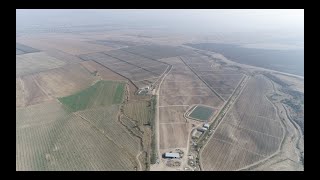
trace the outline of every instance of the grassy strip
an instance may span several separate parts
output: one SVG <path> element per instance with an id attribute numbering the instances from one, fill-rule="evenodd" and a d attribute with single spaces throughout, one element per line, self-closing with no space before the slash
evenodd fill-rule
<path id="1" fill-rule="evenodd" d="M 112 81 L 100 81 L 95 84 L 87 88 L 69 96 L 58 98 L 61 103 L 65 105 L 73 111 L 73 112 L 86 109 L 88 108 L 102 106 L 106 106 L 114 104 L 119 104 L 122 102 L 124 93 L 125 84 L 123 83 L 116 82 Z"/>

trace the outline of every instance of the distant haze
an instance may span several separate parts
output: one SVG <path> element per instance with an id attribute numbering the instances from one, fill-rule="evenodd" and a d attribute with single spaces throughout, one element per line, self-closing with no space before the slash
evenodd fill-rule
<path id="1" fill-rule="evenodd" d="M 301 36 L 304 31 L 304 10 L 243 10 L 225 10 L 221 9 L 217 10 L 168 10 L 164 9 L 150 10 L 73 10 L 17 10 L 17 27 L 24 27 L 40 25 L 45 27 L 56 26 L 71 26 L 97 24 L 115 24 L 127 26 L 136 26 L 148 28 L 157 27 L 161 27 L 165 29 L 174 31 L 176 30 L 188 32 L 199 32 L 203 33 L 224 32 L 232 33 L 237 32 L 260 32 L 264 31 L 275 32 L 299 35 Z"/>
<path id="2" fill-rule="evenodd" d="M 190 37 L 194 36 L 199 38 L 194 43 L 209 43 L 232 44 L 240 45 L 242 47 L 272 50 L 296 50 L 300 56 L 293 61 L 291 58 L 282 60 L 287 63 L 276 68 L 285 67 L 292 62 L 296 68 L 294 72 L 299 68 L 299 74 L 303 74 L 304 40 L 304 9 L 282 10 L 269 10 L 265 9 L 251 10 L 242 9 L 240 10 L 209 9 L 201 10 L 169 10 L 165 9 L 147 10 L 139 10 L 135 9 L 129 10 L 77 10 L 73 9 L 71 10 L 16 10 L 16 15 L 17 35 L 22 34 L 48 32 L 106 32 L 112 30 L 122 30 L 132 34 L 136 30 L 152 37 L 161 34 L 172 36 L 179 35 L 186 35 Z M 264 63 L 270 63 L 277 59 L 281 60 L 285 57 L 270 56 L 272 60 Z M 289 56 L 291 51 L 286 51 Z M 227 52 L 233 52 L 233 49 Z"/>

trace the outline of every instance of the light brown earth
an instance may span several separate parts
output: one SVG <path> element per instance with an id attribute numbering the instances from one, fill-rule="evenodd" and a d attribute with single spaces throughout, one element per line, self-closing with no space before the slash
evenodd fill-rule
<path id="1" fill-rule="evenodd" d="M 177 148 L 186 148 L 187 146 L 188 135 L 189 133 L 190 128 L 188 124 L 184 122 L 180 123 L 160 123 L 160 149 Z"/>
<path id="2" fill-rule="evenodd" d="M 91 72 L 88 71 L 83 67 L 79 64 L 69 64 L 71 65 L 66 65 L 62 67 L 35 74 L 35 78 L 39 83 L 42 88 L 50 95 L 56 97 L 61 97 L 71 95 L 71 94 L 86 88 L 93 84 L 95 80 L 97 80 L 98 79 L 89 73 Z"/>

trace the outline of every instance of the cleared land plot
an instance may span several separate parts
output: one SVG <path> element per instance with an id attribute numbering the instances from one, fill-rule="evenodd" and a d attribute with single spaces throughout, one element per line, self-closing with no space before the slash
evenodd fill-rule
<path id="1" fill-rule="evenodd" d="M 265 158 L 276 152 L 280 145 L 283 131 L 275 110 L 271 103 L 266 99 L 265 94 L 270 91 L 271 85 L 263 76 L 259 75 L 251 79 L 234 105 L 227 114 L 208 143 L 204 148 L 201 156 L 207 158 L 202 158 L 204 169 L 209 170 L 235 170 L 256 162 L 260 159 Z M 243 151 L 239 151 L 239 148 L 245 150 L 247 155 L 251 153 L 251 156 L 242 155 Z M 227 147 L 226 144 L 230 144 Z M 222 147 L 225 150 L 221 150 Z"/>
<path id="2" fill-rule="evenodd" d="M 105 65 L 109 68 L 117 72 L 126 71 L 126 72 L 129 71 L 127 72 L 132 71 L 139 70 L 139 67 L 129 64 L 125 62 L 121 62 L 121 60 L 119 63 L 115 64 L 111 64 Z"/>
<path id="3" fill-rule="evenodd" d="M 70 96 L 59 98 L 59 101 L 65 105 L 73 111 L 77 111 L 95 107 L 103 106 L 107 106 L 113 104 L 118 104 L 122 102 L 123 101 L 123 97 L 125 85 L 124 83 L 109 81 L 100 81 L 95 84 Z"/>
<path id="4" fill-rule="evenodd" d="M 161 89 L 171 88 L 188 87 L 201 87 L 205 88 L 207 87 L 203 82 L 199 80 L 189 81 L 188 80 L 182 81 L 174 81 L 164 80 L 161 86 Z"/>
<path id="5" fill-rule="evenodd" d="M 143 67 L 144 69 L 153 73 L 157 75 L 162 75 L 168 67 L 168 65 L 162 64 L 164 65 L 160 65 L 145 67 Z"/>
<path id="6" fill-rule="evenodd" d="M 45 155 L 48 160 L 48 170 L 76 170 L 80 171 L 89 170 L 133 170 L 137 165 L 133 157 L 125 152 L 122 147 L 115 143 L 104 134 L 102 133 L 89 123 L 78 116 L 72 114 L 61 127 L 56 136 L 56 140 L 51 151 Z"/>
<path id="7" fill-rule="evenodd" d="M 68 114 L 64 109 L 58 102 L 54 101 L 50 101 L 43 103 L 34 105 L 23 108 L 17 108 L 16 111 L 16 170 L 45 170 L 48 162 L 46 158 L 46 153 L 52 150 L 55 139 L 56 128 L 59 122 L 61 123 L 64 116 Z"/>
<path id="8" fill-rule="evenodd" d="M 189 117 L 197 119 L 204 121 L 208 121 L 211 118 L 215 111 L 215 109 L 209 107 L 198 105 L 197 105 L 195 109 L 189 114 Z"/>
<path id="9" fill-rule="evenodd" d="M 137 87 L 142 88 L 146 86 L 148 86 L 153 83 L 157 81 L 158 80 L 158 76 L 157 78 L 152 78 L 144 80 L 138 81 L 136 81 L 134 82 Z"/>
<path id="10" fill-rule="evenodd" d="M 210 106 L 217 108 L 221 106 L 223 103 L 221 99 L 216 96 L 187 96 L 181 96 L 178 95 L 174 96 L 166 96 L 160 99 L 160 106 L 177 105 L 185 105 L 198 104 L 202 104 Z"/>
<path id="11" fill-rule="evenodd" d="M 24 54 L 29 53 L 39 52 L 40 50 L 34 48 L 18 43 L 16 43 L 16 55 Z"/>
<path id="12" fill-rule="evenodd" d="M 159 59 L 157 60 L 165 63 L 169 63 L 168 64 L 177 66 L 181 65 L 185 66 L 184 64 L 179 57 L 168 57 L 170 58 L 165 58 Z"/>
<path id="13" fill-rule="evenodd" d="M 248 150 L 249 151 L 256 153 L 262 156 L 268 156 L 274 153 L 278 148 L 280 144 L 281 138 L 272 136 L 270 135 L 255 131 L 250 129 L 251 130 L 244 129 L 237 126 L 231 125 L 226 123 L 222 123 L 216 131 L 212 138 L 218 139 L 233 144 L 237 145 Z"/>
<path id="14" fill-rule="evenodd" d="M 90 73 L 96 71 L 97 71 L 97 73 L 102 79 L 107 80 L 111 80 L 126 81 L 128 85 L 129 90 L 130 98 L 135 98 L 134 94 L 137 90 L 137 89 L 134 84 L 133 84 L 125 77 L 118 74 L 117 74 L 109 69 L 93 61 L 86 61 L 81 63 L 81 64 L 86 67 L 86 68 Z M 140 87 L 139 85 L 138 87 Z M 138 86 L 138 83 L 137 84 Z"/>
<path id="15" fill-rule="evenodd" d="M 147 58 L 125 51 L 119 50 L 116 50 L 112 51 L 104 52 L 104 53 L 116 58 L 117 58 L 140 67 L 149 66 L 162 65 L 163 63 Z"/>
<path id="16" fill-rule="evenodd" d="M 138 54 L 142 56 L 155 59 L 159 59 L 177 56 L 190 53 L 190 50 L 181 47 L 162 45 L 158 45 L 152 44 L 154 45 L 146 45 L 131 47 L 122 49 L 133 53 Z"/>
<path id="17" fill-rule="evenodd" d="M 41 86 L 39 86 L 39 82 L 36 80 L 35 75 L 28 75 L 26 76 L 20 77 L 21 79 L 21 87 L 23 91 L 23 97 L 24 101 L 23 101 L 25 106 L 27 106 L 35 104 L 44 102 L 49 100 L 52 99 L 52 98 L 48 96 Z"/>
<path id="18" fill-rule="evenodd" d="M 238 112 L 233 109 L 227 114 L 223 122 L 233 125 L 237 126 L 241 128 L 248 129 L 267 134 L 277 137 L 281 138 L 282 136 L 282 129 L 279 120 L 275 120 L 266 118 L 264 117 L 251 115 L 244 112 Z"/>
<path id="19" fill-rule="evenodd" d="M 16 77 L 16 107 L 21 107 L 25 105 L 24 94 L 24 85 L 21 83 L 23 83 L 21 79 L 20 78 L 19 76 L 17 79 Z"/>
<path id="20" fill-rule="evenodd" d="M 126 103 L 124 107 L 124 114 L 136 121 L 137 121 L 139 125 L 147 124 L 150 123 L 151 118 L 152 118 L 151 114 L 150 103 L 146 101 L 134 101 L 130 103 Z"/>
<path id="21" fill-rule="evenodd" d="M 251 164 L 263 158 L 263 157 L 256 154 L 250 152 L 242 148 L 220 140 L 215 139 L 211 139 L 210 142 L 206 146 L 201 155 L 202 157 L 206 157 L 201 159 L 202 163 L 203 169 L 207 171 L 233 171 Z"/>
<path id="22" fill-rule="evenodd" d="M 138 70 L 128 72 L 126 71 L 119 71 L 118 73 L 132 80 L 133 81 L 141 81 L 147 79 L 152 79 L 157 77 L 153 75 L 155 74 L 153 74 L 151 73 L 142 69 L 136 69 Z"/>
<path id="23" fill-rule="evenodd" d="M 136 156 L 140 150 L 140 146 L 139 139 L 132 136 L 127 130 L 118 120 L 118 116 L 119 106 L 117 105 L 110 105 L 110 106 L 91 109 L 83 110 L 85 111 L 76 112 L 76 114 L 88 121 L 102 133 L 104 134 L 115 143 L 125 151 L 129 153 L 133 156 Z"/>
<path id="24" fill-rule="evenodd" d="M 190 72 L 191 73 L 187 72 L 183 74 L 177 73 L 173 74 L 171 73 L 166 76 L 166 80 L 171 81 L 187 81 L 185 80 L 191 81 L 195 81 L 200 79 L 194 74 Z"/>
<path id="25" fill-rule="evenodd" d="M 125 47 L 132 46 L 140 45 L 141 43 L 129 41 L 112 40 L 111 40 L 98 40 L 94 41 L 91 41 L 89 42 L 98 44 L 103 45 L 114 48 L 121 48 Z"/>
<path id="26" fill-rule="evenodd" d="M 199 95 L 208 96 L 212 95 L 213 96 L 215 95 L 209 88 L 205 87 L 190 87 L 192 86 L 186 87 L 181 86 L 176 88 L 172 87 L 166 88 L 161 88 L 160 93 L 160 95 L 164 95 L 165 96 L 170 95 L 168 96 L 183 95 L 191 95 L 189 96 L 195 95 Z"/>
<path id="27" fill-rule="evenodd" d="M 44 90 L 50 95 L 57 97 L 67 96 L 76 92 L 80 90 L 78 89 L 83 89 L 89 87 L 95 79 L 96 78 L 92 75 L 84 68 L 79 64 L 71 64 L 59 68 L 53 69 L 39 73 L 34 76 L 37 81 Z"/>
<path id="28" fill-rule="evenodd" d="M 170 107 L 160 107 L 159 110 L 160 124 L 163 123 L 176 123 L 186 122 L 186 120 L 183 115 L 186 111 L 188 108 L 188 106 L 174 106 Z"/>
<path id="29" fill-rule="evenodd" d="M 227 99 L 232 93 L 240 81 L 243 76 L 242 74 L 231 74 L 233 75 L 228 74 L 224 75 L 225 74 L 218 74 L 214 75 L 210 74 L 211 75 L 202 75 L 201 78 L 208 84 L 219 94 L 224 94 L 223 96 Z"/>
<path id="30" fill-rule="evenodd" d="M 271 90 L 272 86 L 269 81 L 268 81 L 262 76 L 258 76 L 253 79 L 250 80 L 239 98 L 234 105 L 234 109 L 239 112 L 245 112 L 246 114 L 264 117 L 269 119 L 278 120 L 275 109 L 265 95 L 267 92 Z"/>
<path id="31" fill-rule="evenodd" d="M 83 62 L 84 61 L 76 56 L 66 53 L 65 52 L 54 49 L 50 49 L 50 50 L 45 51 L 48 55 L 60 60 L 68 64 L 71 64 Z"/>
<path id="32" fill-rule="evenodd" d="M 123 61 L 121 61 L 119 60 L 107 55 L 106 54 L 97 52 L 98 53 L 82 54 L 77 56 L 83 60 L 87 61 L 91 60 L 96 61 L 100 63 L 105 65 L 118 63 Z"/>
<path id="33" fill-rule="evenodd" d="M 225 68 L 221 69 L 210 68 L 212 69 L 210 70 L 206 70 L 198 69 L 196 72 L 197 74 L 201 76 L 202 75 L 221 75 L 219 74 L 224 75 L 240 75 L 239 71 L 226 69 Z"/>
<path id="34" fill-rule="evenodd" d="M 43 71 L 60 67 L 66 64 L 66 63 L 62 61 L 52 57 L 43 52 L 36 52 L 38 53 L 33 53 L 16 56 L 16 76 L 20 76 L 29 74 Z"/>
<path id="35" fill-rule="evenodd" d="M 26 39 L 28 38 L 21 39 L 21 42 L 28 45 L 41 50 L 45 50 L 56 49 L 72 55 L 76 55 L 92 53 L 105 51 L 109 50 L 113 50 L 114 48 L 92 43 L 86 42 L 80 38 L 78 37 L 55 36 L 54 36 L 49 35 L 41 37 L 40 36 L 32 38 Z"/>
<path id="36" fill-rule="evenodd" d="M 189 128 L 187 124 L 160 124 L 160 149 L 175 148 L 186 148 L 187 144 Z"/>

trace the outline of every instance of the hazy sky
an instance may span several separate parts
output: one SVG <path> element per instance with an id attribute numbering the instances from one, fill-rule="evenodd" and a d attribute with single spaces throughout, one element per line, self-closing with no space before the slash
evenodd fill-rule
<path id="1" fill-rule="evenodd" d="M 270 31 L 280 32 L 290 34 L 294 33 L 304 34 L 304 10 L 299 9 L 289 10 L 269 10 L 263 9 L 249 10 L 243 9 L 239 10 L 225 9 L 212 9 L 198 10 L 194 9 L 188 10 L 149 9 L 145 10 L 137 9 L 127 9 L 119 10 L 115 9 L 109 10 L 77 10 L 73 9 L 71 10 L 17 10 L 17 27 L 22 28 L 34 25 L 45 27 L 86 25 L 95 24 L 117 24 L 121 25 L 145 27 L 145 28 L 158 27 L 174 31 L 198 32 L 203 33 L 226 32 L 247 32 Z"/>

